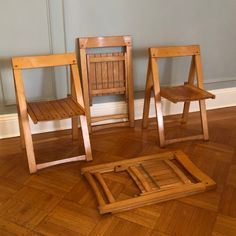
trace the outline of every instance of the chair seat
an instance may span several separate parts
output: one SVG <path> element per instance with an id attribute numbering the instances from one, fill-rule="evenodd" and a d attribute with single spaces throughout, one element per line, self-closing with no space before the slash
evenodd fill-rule
<path id="1" fill-rule="evenodd" d="M 70 97 L 67 98 L 49 101 L 35 102 L 31 102 L 27 103 L 27 107 L 28 113 L 33 121 L 35 123 L 43 121 L 56 120 L 58 120 L 70 118 L 80 115 L 84 115 L 85 113 L 84 108 L 73 99 Z"/>
<path id="2" fill-rule="evenodd" d="M 189 101 L 193 101 L 211 98 L 215 98 L 215 95 L 212 94 L 208 92 L 197 87 L 186 84 L 186 85 L 181 86 L 169 87 L 161 88 L 160 94 L 161 92 L 161 97 L 163 97 L 173 102 L 173 103 Z"/>

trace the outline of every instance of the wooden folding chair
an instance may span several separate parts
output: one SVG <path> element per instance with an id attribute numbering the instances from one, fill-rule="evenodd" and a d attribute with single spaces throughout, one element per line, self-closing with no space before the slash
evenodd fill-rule
<path id="1" fill-rule="evenodd" d="M 93 126 L 93 130 L 108 127 L 127 126 L 134 127 L 134 103 L 133 90 L 132 67 L 132 40 L 130 36 L 115 36 L 113 37 L 98 37 L 78 38 L 79 52 L 80 50 L 79 56 L 81 65 L 82 81 L 87 120 L 88 122 L 90 131 L 92 131 L 91 125 L 104 120 L 115 119 L 127 119 L 127 122 L 120 122 L 98 126 Z M 91 117 L 90 106 L 92 106 L 92 99 L 94 96 L 113 95 L 116 94 L 124 94 L 127 105 L 127 111 L 123 114 L 118 114 L 95 117 Z M 106 47 L 106 53 L 90 53 L 87 51 L 95 48 L 100 49 Z M 122 52 L 114 52 L 114 48 L 118 47 L 123 47 L 124 51 Z"/>
<path id="2" fill-rule="evenodd" d="M 115 213 L 143 206 L 162 202 L 203 192 L 212 189 L 216 187 L 216 183 L 196 166 L 191 161 L 182 151 L 175 151 L 173 152 L 167 152 L 138 157 L 120 161 L 86 167 L 81 169 L 81 172 L 85 177 L 92 189 L 99 205 L 98 207 L 100 214 L 109 213 Z M 121 186 L 117 192 L 116 183 Z"/>
<path id="3" fill-rule="evenodd" d="M 209 139 L 207 119 L 205 99 L 211 98 L 215 98 L 215 96 L 207 91 L 203 90 L 203 77 L 200 53 L 200 47 L 197 45 L 190 46 L 180 46 L 158 47 L 149 49 L 149 62 L 148 67 L 145 94 L 144 108 L 143 115 L 143 128 L 146 128 L 148 124 L 148 118 L 149 112 L 151 91 L 153 90 L 154 94 L 156 114 L 158 126 L 159 139 L 161 147 L 173 143 L 183 141 L 199 139 L 207 140 Z M 163 97 L 170 101 L 174 103 L 180 102 L 184 102 L 184 107 L 181 122 L 186 124 L 188 116 L 190 104 L 191 101 L 199 101 L 202 128 L 203 134 L 191 136 L 166 140 L 165 136 L 164 127 L 162 108 L 161 101 L 161 97 Z M 157 61 L 162 58 L 179 57 L 183 57 L 186 56 L 191 56 L 192 58 L 189 74 L 188 81 L 183 84 L 185 85 L 171 87 L 160 88 L 160 82 L 158 65 Z M 195 73 L 197 80 L 195 85 Z"/>
<path id="4" fill-rule="evenodd" d="M 26 150 L 30 173 L 33 173 L 40 169 L 59 164 L 69 162 L 83 160 L 92 160 L 90 142 L 83 98 L 78 69 L 77 66 L 76 57 L 74 53 L 67 53 L 69 54 L 64 54 L 40 56 L 18 57 L 12 58 L 13 69 L 17 103 L 18 107 L 18 112 L 20 131 L 21 141 Z M 72 135 L 73 139 L 78 139 L 78 116 L 80 121 L 85 150 L 85 155 L 54 161 L 38 164 L 36 162 L 31 132 L 29 122 L 28 113 L 34 123 L 45 121 L 58 120 L 70 118 L 72 119 Z M 66 65 L 70 66 L 71 76 L 71 95 L 66 98 L 56 100 L 40 102 L 27 102 L 22 79 L 22 70 L 27 69 L 60 66 L 64 66 Z"/>

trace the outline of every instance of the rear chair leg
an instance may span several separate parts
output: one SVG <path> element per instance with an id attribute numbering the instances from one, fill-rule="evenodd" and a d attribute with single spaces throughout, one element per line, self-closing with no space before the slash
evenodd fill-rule
<path id="1" fill-rule="evenodd" d="M 24 114 L 23 114 L 21 118 L 22 126 L 24 137 L 24 138 L 26 149 L 27 156 L 29 169 L 30 173 L 35 173 L 37 170 L 36 162 L 35 157 L 33 143 L 30 127 L 29 122 L 28 114 L 26 113 Z"/>
<path id="2" fill-rule="evenodd" d="M 186 124 L 188 119 L 189 110 L 190 106 L 190 102 L 184 102 L 184 106 L 183 110 L 182 119 L 181 123 L 184 124 Z"/>
<path id="3" fill-rule="evenodd" d="M 86 156 L 86 160 L 89 161 L 93 160 L 92 159 L 92 155 L 90 141 L 89 132 L 87 122 L 86 116 L 85 115 L 81 115 L 80 118 L 81 129 L 84 143 L 85 152 Z"/>
<path id="4" fill-rule="evenodd" d="M 73 117 L 72 119 L 71 117 L 72 127 L 72 138 L 73 140 L 77 140 L 78 138 L 78 117 Z"/>
<path id="5" fill-rule="evenodd" d="M 161 98 L 157 99 L 156 97 L 155 100 L 155 104 L 156 112 L 157 122 L 159 137 L 160 147 L 164 147 L 165 145 L 165 141 L 164 126 L 163 113 L 162 111 Z"/>
<path id="6" fill-rule="evenodd" d="M 145 91 L 144 103 L 143 114 L 142 126 L 143 128 L 147 128 L 148 126 L 148 120 L 149 116 L 150 104 L 151 92 L 153 87 L 153 83 L 151 78 L 150 75 L 150 71 L 148 70 L 150 70 L 148 67 L 147 78 L 147 79 Z M 149 66 L 150 68 L 150 65 Z"/>
<path id="7" fill-rule="evenodd" d="M 199 102 L 200 112 L 201 118 L 202 128 L 203 132 L 204 140 L 209 140 L 209 136 L 208 127 L 207 118 L 206 107 L 205 100 L 200 100 Z"/>

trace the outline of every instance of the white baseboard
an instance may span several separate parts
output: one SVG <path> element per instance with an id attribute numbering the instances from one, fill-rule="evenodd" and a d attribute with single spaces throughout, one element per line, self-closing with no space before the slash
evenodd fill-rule
<path id="1" fill-rule="evenodd" d="M 221 108 L 225 107 L 236 106 L 236 87 L 232 88 L 220 89 L 209 91 L 216 95 L 216 99 L 207 99 L 207 110 Z M 18 118 L 16 114 L 7 114 L 5 115 L 0 115 L 0 139 L 12 137 L 19 136 Z M 124 102 L 108 102 L 110 103 L 95 104 L 92 109 L 92 116 L 108 115 L 120 113 L 124 112 L 127 108 Z M 32 133 L 38 133 L 49 132 L 58 130 L 69 129 L 71 126 L 70 120 L 63 120 L 61 121 L 45 122 L 35 125 L 31 122 Z M 183 107 L 183 103 L 173 104 L 163 98 L 163 111 L 164 115 L 178 114 L 182 112 Z M 142 119 L 143 107 L 143 99 L 135 99 L 135 119 Z M 150 112 L 149 117 L 155 117 L 154 100 L 155 99 L 151 99 Z M 198 103 L 194 101 L 191 105 L 190 110 L 191 112 L 199 110 Z M 110 121 L 100 122 L 100 124 L 115 122 L 118 120 L 108 120 Z"/>

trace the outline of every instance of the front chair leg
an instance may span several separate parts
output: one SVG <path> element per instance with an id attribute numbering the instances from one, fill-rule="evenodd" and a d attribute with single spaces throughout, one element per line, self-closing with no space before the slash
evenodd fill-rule
<path id="1" fill-rule="evenodd" d="M 86 116 L 85 115 L 81 115 L 80 118 L 81 129 L 84 143 L 85 152 L 86 156 L 86 160 L 89 161 L 93 160 L 92 159 L 92 154 L 90 142 L 89 132 L 87 122 Z"/>
<path id="2" fill-rule="evenodd" d="M 209 140 L 208 124 L 207 119 L 206 107 L 205 100 L 200 100 L 199 102 L 200 112 L 201 118 L 202 128 L 203 132 L 204 140 L 207 140 L 205 141 Z"/>
<path id="3" fill-rule="evenodd" d="M 79 135 L 78 134 L 78 117 L 77 116 L 72 118 L 71 117 L 72 127 L 72 138 L 73 140 L 77 140 Z"/>
<path id="4" fill-rule="evenodd" d="M 165 139 L 164 126 L 164 122 L 162 108 L 161 99 L 159 95 L 159 98 L 155 98 L 155 104 L 156 112 L 157 122 L 159 137 L 160 147 L 164 147 L 165 145 Z"/>
<path id="5" fill-rule="evenodd" d="M 33 143 L 30 127 L 29 122 L 28 114 L 26 113 L 21 116 L 22 127 L 24 136 L 24 140 L 26 149 L 27 156 L 29 169 L 30 173 L 35 173 L 37 170 L 36 162 L 35 157 Z"/>
<path id="6" fill-rule="evenodd" d="M 189 110 L 190 106 L 190 102 L 184 102 L 184 106 L 183 111 L 181 123 L 184 124 L 186 124 L 188 119 Z"/>
<path id="7" fill-rule="evenodd" d="M 147 128 L 148 126 L 148 122 L 150 106 L 151 92 L 153 88 L 153 84 L 150 72 L 150 66 L 151 68 L 150 61 L 149 60 L 147 75 L 145 91 L 144 102 L 143 113 L 142 126 L 143 128 Z"/>

